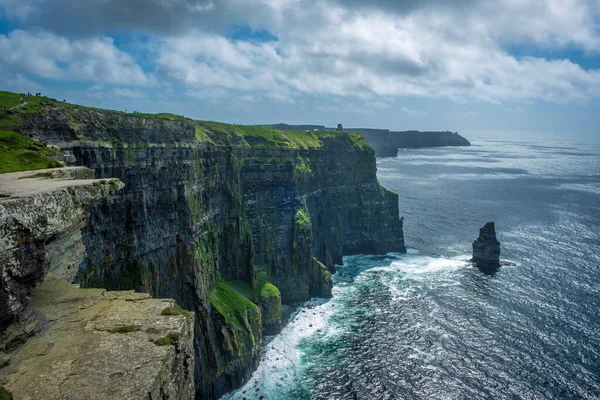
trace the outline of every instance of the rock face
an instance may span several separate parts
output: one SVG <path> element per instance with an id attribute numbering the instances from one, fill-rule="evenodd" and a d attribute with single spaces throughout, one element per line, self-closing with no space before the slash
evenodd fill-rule
<path id="1" fill-rule="evenodd" d="M 195 397 L 194 374 L 194 315 L 176 307 L 174 301 L 153 299 L 147 294 L 128 292 L 108 292 L 103 289 L 82 289 L 71 283 L 87 254 L 82 232 L 87 225 L 92 205 L 110 206 L 112 195 L 124 187 L 122 181 L 94 179 L 93 171 L 84 167 L 70 167 L 61 169 L 41 170 L 0 175 L 0 306 L 3 311 L 0 315 L 0 386 L 8 390 L 17 399 L 86 399 L 90 398 L 147 399 L 191 399 Z"/>
<path id="2" fill-rule="evenodd" d="M 107 181 L 93 180 L 93 171 L 86 168 L 77 167 L 57 170 L 43 170 L 3 174 L 0 175 L 0 310 L 0 334 L 17 317 L 23 312 L 32 289 L 42 282 L 48 271 L 52 270 L 55 274 L 72 279 L 84 257 L 84 249 L 81 232 L 87 220 L 92 203 L 106 198 L 124 186 L 119 180 Z"/>
<path id="3" fill-rule="evenodd" d="M 456 132 L 431 132 L 409 131 L 394 131 L 370 129 L 363 129 L 359 128 L 353 130 L 363 134 L 365 138 L 374 149 L 377 157 L 396 157 L 399 148 L 421 148 L 432 147 L 455 146 L 470 146 L 470 142 Z"/>
<path id="4" fill-rule="evenodd" d="M 496 235 L 494 222 L 488 222 L 480 231 L 479 237 L 473 242 L 473 257 L 472 261 L 479 267 L 486 268 L 496 268 L 500 266 L 500 242 L 497 240 Z"/>
<path id="5" fill-rule="evenodd" d="M 331 272 L 344 255 L 361 253 L 376 254 L 405 251 L 401 221 L 398 215 L 398 196 L 378 185 L 374 152 L 360 135 L 351 133 L 289 133 L 214 123 L 199 123 L 177 116 L 144 116 L 75 107 L 47 106 L 37 114 L 25 116 L 19 132 L 60 148 L 71 162 L 92 169 L 99 178 L 116 177 L 127 185 L 104 203 L 91 206 L 89 222 L 81 232 L 85 255 L 79 265 L 75 280 L 83 286 L 120 290 L 134 289 L 161 298 L 174 298 L 184 309 L 195 311 L 194 335 L 196 395 L 200 398 L 216 398 L 245 382 L 259 363 L 262 330 L 272 333 L 280 327 L 282 303 L 305 301 L 312 296 L 331 296 Z"/>
<path id="6" fill-rule="evenodd" d="M 152 299 L 149 295 L 130 292 L 108 292 L 102 289 L 83 289 L 50 275 L 42 284 L 33 290 L 30 306 L 19 322 L 11 326 L 0 342 L 0 365 L 6 365 L 0 372 L 0 383 L 17 399 L 75 400 L 100 398 L 123 399 L 194 399 L 193 314 L 163 315 L 165 309 L 175 309 L 174 300 Z M 25 333 L 32 335 L 23 345 L 16 347 L 13 338 Z"/>

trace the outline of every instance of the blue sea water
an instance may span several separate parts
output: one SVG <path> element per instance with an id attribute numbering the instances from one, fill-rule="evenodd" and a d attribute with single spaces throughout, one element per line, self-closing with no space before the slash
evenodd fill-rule
<path id="1" fill-rule="evenodd" d="M 378 176 L 382 185 L 399 195 L 400 212 L 405 218 L 405 235 L 409 254 L 380 256 L 359 255 L 345 258 L 334 278 L 334 299 L 313 301 L 314 308 L 298 310 L 284 330 L 266 346 L 261 365 L 244 387 L 225 398 L 237 399 L 395 399 L 600 399 L 600 146 L 576 143 L 478 140 L 472 147 L 400 150 L 397 158 L 377 159 Z M 516 264 L 486 275 L 466 261 L 479 229 L 488 221 L 495 221 L 503 258 Z"/>

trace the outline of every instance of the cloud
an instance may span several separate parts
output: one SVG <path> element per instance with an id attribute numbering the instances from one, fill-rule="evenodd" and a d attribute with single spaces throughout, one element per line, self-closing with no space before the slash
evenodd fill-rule
<path id="1" fill-rule="evenodd" d="M 402 96 L 410 96 L 493 103 L 549 101 L 557 103 L 587 101 L 600 97 L 600 70 L 586 70 L 571 60 L 512 55 L 510 50 L 514 45 L 536 50 L 575 49 L 590 54 L 600 54 L 599 0 L 500 0 L 493 2 L 478 0 L 443 1 L 439 0 L 407 1 L 310 0 L 112 0 L 0 0 L 4 15 L 28 27 L 45 29 L 36 33 L 18 31 L 0 37 L 0 51 L 11 56 L 1 62 L 3 67 L 50 79 L 70 79 L 111 84 L 149 85 L 154 77 L 144 72 L 138 64 L 149 64 L 163 85 L 181 86 L 191 96 L 207 93 L 214 102 L 229 97 L 292 103 L 302 95 L 357 97 L 370 102 Z M 137 60 L 119 48 L 105 35 L 122 30 L 148 34 L 146 60 Z M 227 37 L 231 28 L 239 25 L 264 30 L 278 39 L 264 42 Z"/>
<path id="2" fill-rule="evenodd" d="M 261 26 L 268 23 L 274 23 L 281 15 L 281 10 L 296 0 L 258 0 L 254 1 L 240 0 L 87 0 L 83 1 L 63 0 L 0 0 L 0 9 L 6 17 L 17 20 L 27 28 L 40 28 L 65 35 L 84 36 L 103 35 L 117 31 L 129 30 L 157 34 L 175 34 L 192 27 L 201 27 L 206 30 L 226 31 L 229 25 L 242 22 L 251 25 Z"/>
<path id="3" fill-rule="evenodd" d="M 410 109 L 406 107 L 402 107 L 401 106 L 400 111 L 408 115 L 415 117 L 422 117 L 427 115 L 427 113 L 423 111 Z"/>
<path id="4" fill-rule="evenodd" d="M 219 87 L 232 90 L 284 93 L 286 97 L 308 94 L 373 97 L 414 96 L 494 103 L 513 101 L 529 102 L 542 100 L 553 102 L 586 101 L 600 94 L 600 70 L 586 70 L 570 60 L 512 56 L 492 34 L 493 22 L 475 21 L 475 15 L 467 15 L 465 24 L 459 24 L 451 13 L 435 15 L 428 9 L 405 15 L 388 15 L 378 10 L 360 12 L 322 1 L 314 3 L 313 7 L 288 10 L 286 25 L 277 28 L 278 41 L 261 43 L 229 39 L 219 34 L 197 30 L 159 40 L 157 61 L 158 71 L 162 76 L 192 87 Z M 578 42 L 583 49 L 593 45 L 597 38 L 581 34 Z M 555 42 L 577 41 L 575 37 L 555 38 Z M 528 28 L 523 28 L 522 37 L 527 37 Z M 591 32 L 588 25 L 580 32 Z M 523 9 L 513 6 L 515 12 Z"/>
<path id="5" fill-rule="evenodd" d="M 115 96 L 125 97 L 132 98 L 142 98 L 146 97 L 142 91 L 136 89 L 122 88 L 114 88 L 110 93 Z"/>
<path id="6" fill-rule="evenodd" d="M 151 84 L 151 79 L 144 73 L 134 58 L 116 48 L 111 38 L 102 37 L 80 40 L 72 40 L 49 33 L 38 33 L 34 34 L 24 31 L 18 30 L 5 35 L 0 35 L 0 51 L 4 56 L 1 66 L 3 70 L 16 73 L 26 73 L 48 79 L 108 83 L 143 85 Z"/>

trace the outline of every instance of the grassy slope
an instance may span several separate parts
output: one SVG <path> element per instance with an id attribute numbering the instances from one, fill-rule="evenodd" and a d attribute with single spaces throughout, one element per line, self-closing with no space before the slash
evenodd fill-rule
<path id="1" fill-rule="evenodd" d="M 247 298 L 229 286 L 222 282 L 218 282 L 209 295 L 210 302 L 226 320 L 228 324 L 238 324 L 243 321 L 244 317 L 249 309 L 258 314 L 258 306 L 253 303 Z"/>
<path id="2" fill-rule="evenodd" d="M 60 167 L 61 163 L 52 160 L 48 157 L 59 154 L 57 150 L 45 146 L 38 142 L 18 133 L 22 115 L 41 112 L 45 104 L 52 105 L 58 105 L 56 101 L 45 97 L 27 96 L 25 105 L 21 106 L 21 99 L 19 94 L 0 91 L 0 173 Z M 5 105 L 8 111 L 3 111 Z"/>
<path id="3" fill-rule="evenodd" d="M 0 173 L 60 167 L 62 164 L 47 157 L 56 154 L 56 150 L 47 147 L 25 136 L 19 134 L 12 131 L 0 130 Z"/>
<path id="4" fill-rule="evenodd" d="M 60 166 L 60 164 L 48 158 L 57 152 L 19 134 L 22 117 L 26 114 L 42 113 L 46 107 L 62 107 L 68 110 L 81 109 L 89 109 L 143 118 L 149 118 L 173 121 L 192 121 L 187 118 L 178 115 L 165 113 L 157 114 L 135 113 L 125 113 L 121 111 L 102 110 L 70 104 L 43 96 L 25 96 L 26 105 L 21 106 L 21 98 L 19 94 L 5 91 L 0 91 L 0 165 L 0 173 L 13 171 L 30 170 Z M 207 142 L 224 145 L 236 144 L 247 147 L 293 149 L 317 149 L 323 147 L 324 140 L 336 137 L 337 133 L 333 131 L 284 131 L 258 126 L 246 126 L 207 121 L 196 121 L 196 139 L 200 142 Z M 344 134 L 354 146 L 360 149 L 369 149 L 368 143 L 359 133 L 345 132 Z"/>
<path id="5" fill-rule="evenodd" d="M 210 140 L 216 142 L 226 141 L 230 143 L 236 140 L 243 142 L 253 147 L 272 147 L 288 149 L 314 149 L 323 147 L 323 140 L 336 137 L 338 133 L 334 131 L 283 131 L 260 126 L 237 125 L 208 121 L 196 121 L 196 135 L 199 140 Z M 345 134 L 357 148 L 365 149 L 369 147 L 368 144 L 361 134 L 353 132 L 346 132 Z"/>

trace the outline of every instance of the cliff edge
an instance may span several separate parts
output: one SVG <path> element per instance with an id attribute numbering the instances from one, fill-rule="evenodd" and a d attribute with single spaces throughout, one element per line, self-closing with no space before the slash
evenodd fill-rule
<path id="1" fill-rule="evenodd" d="M 465 138 L 456 132 L 444 131 L 427 131 L 423 132 L 414 130 L 406 131 L 391 131 L 387 129 L 357 128 L 348 128 L 347 131 L 360 133 L 374 150 L 376 157 L 396 157 L 399 148 L 422 148 L 452 146 L 471 146 L 470 142 Z M 334 131 L 334 128 L 330 128 L 320 125 L 290 125 L 280 123 L 263 126 L 276 129 L 293 130 L 322 131 Z"/>
<path id="2" fill-rule="evenodd" d="M 289 131 L 194 120 L 171 114 L 147 115 L 94 109 L 67 104 L 48 99 L 39 99 L 36 107 L 8 115 L 7 127 L 16 135 L 56 148 L 63 163 L 91 168 L 98 178 L 117 178 L 126 185 L 106 201 L 91 205 L 88 223 L 81 231 L 81 242 L 86 251 L 73 280 L 83 286 L 117 290 L 135 290 L 160 298 L 174 298 L 183 308 L 194 312 L 195 389 L 197 398 L 216 398 L 245 382 L 258 364 L 263 332 L 274 333 L 280 329 L 282 303 L 294 304 L 316 296 L 331 296 L 331 274 L 344 255 L 363 253 L 376 254 L 405 251 L 401 219 L 398 214 L 398 196 L 381 187 L 377 181 L 374 153 L 362 136 L 356 133 Z"/>

